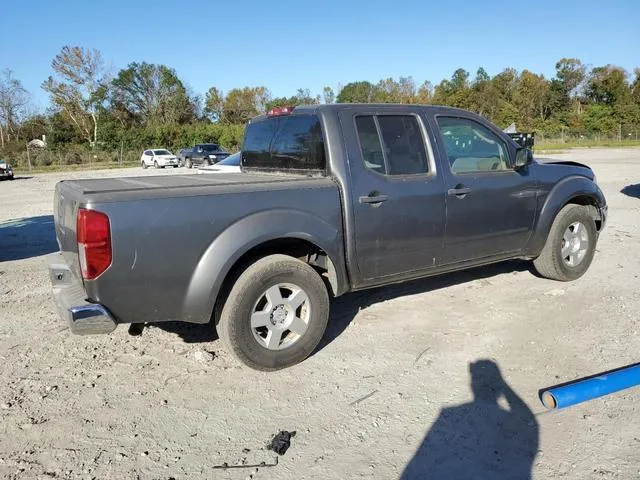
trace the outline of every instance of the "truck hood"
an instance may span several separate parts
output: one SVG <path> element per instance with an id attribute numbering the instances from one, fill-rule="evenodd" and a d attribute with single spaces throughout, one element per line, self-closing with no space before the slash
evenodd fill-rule
<path id="1" fill-rule="evenodd" d="M 533 161 L 539 166 L 537 167 L 545 170 L 552 169 L 557 170 L 559 175 L 561 173 L 568 174 L 573 173 L 579 175 L 584 176 L 594 181 L 595 176 L 593 170 L 588 166 L 577 162 L 544 158 L 537 158 Z"/>

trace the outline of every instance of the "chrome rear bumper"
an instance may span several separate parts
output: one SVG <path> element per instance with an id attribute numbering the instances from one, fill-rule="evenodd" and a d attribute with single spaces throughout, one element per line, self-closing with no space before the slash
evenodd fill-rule
<path id="1" fill-rule="evenodd" d="M 82 282 L 77 279 L 68 265 L 64 263 L 61 253 L 49 254 L 46 259 L 53 288 L 53 295 L 60 317 L 67 322 L 72 333 L 80 335 L 99 334 L 109 334 L 117 327 L 117 323 L 105 307 L 99 304 L 87 301 L 86 296 Z"/>

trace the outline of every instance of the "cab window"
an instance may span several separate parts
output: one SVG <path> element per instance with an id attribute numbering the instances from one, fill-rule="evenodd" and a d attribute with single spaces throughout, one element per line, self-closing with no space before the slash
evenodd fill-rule
<path id="1" fill-rule="evenodd" d="M 423 174 L 428 172 L 428 163 L 424 140 L 416 117 L 411 115 L 369 115 L 369 116 L 356 116 L 356 128 L 360 145 L 362 157 L 366 168 L 384 175 L 402 175 Z"/>
<path id="2" fill-rule="evenodd" d="M 502 172 L 511 170 L 506 143 L 499 136 L 478 122 L 467 118 L 447 117 L 438 116 L 437 121 L 441 136 L 449 162 L 451 170 L 454 174 L 461 174 L 483 172 Z"/>

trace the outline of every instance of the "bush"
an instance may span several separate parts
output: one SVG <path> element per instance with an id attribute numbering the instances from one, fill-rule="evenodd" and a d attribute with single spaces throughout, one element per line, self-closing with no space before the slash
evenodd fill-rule
<path id="1" fill-rule="evenodd" d="M 82 164 L 82 157 L 79 152 L 73 151 L 68 151 L 64 156 L 64 164 L 67 165 L 77 165 Z"/>

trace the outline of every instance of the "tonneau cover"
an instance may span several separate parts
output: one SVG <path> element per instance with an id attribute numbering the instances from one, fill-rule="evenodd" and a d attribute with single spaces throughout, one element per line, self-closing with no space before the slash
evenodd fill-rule
<path id="1" fill-rule="evenodd" d="M 241 173 L 221 173 L 213 175 L 171 175 L 143 177 L 110 178 L 63 181 L 67 189 L 72 189 L 77 197 L 89 202 L 95 201 L 104 202 L 120 201 L 145 198 L 162 198 L 178 196 L 189 196 L 219 193 L 239 192 L 272 189 L 276 190 L 284 188 L 310 188 L 332 184 L 332 180 L 326 177 L 309 177 L 296 175 L 257 174 Z"/>

